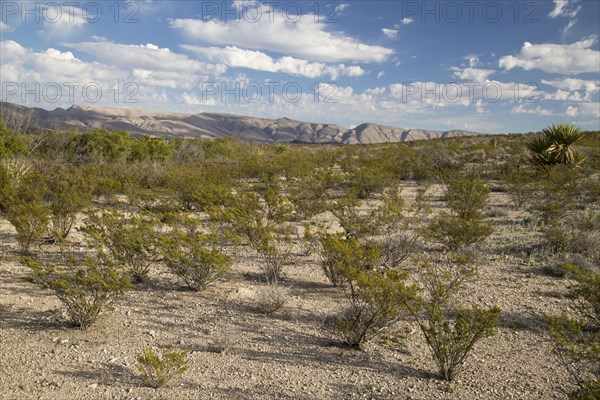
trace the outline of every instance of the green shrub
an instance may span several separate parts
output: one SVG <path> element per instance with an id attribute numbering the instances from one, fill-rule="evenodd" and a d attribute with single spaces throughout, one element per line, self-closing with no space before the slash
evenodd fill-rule
<path id="1" fill-rule="evenodd" d="M 474 345 L 482 339 L 494 335 L 494 328 L 499 319 L 500 309 L 496 307 L 484 309 L 475 306 L 471 309 L 466 310 L 456 309 L 453 324 L 448 317 L 442 315 L 435 306 L 428 310 L 428 322 L 420 326 L 437 364 L 440 375 L 447 381 L 453 381 L 462 369 L 467 358 L 470 354 Z"/>
<path id="2" fill-rule="evenodd" d="M 187 358 L 189 353 L 186 351 L 181 351 L 170 349 L 165 350 L 159 353 L 150 348 L 144 348 L 136 356 L 138 370 L 141 374 L 143 380 L 150 386 L 157 389 L 163 386 L 175 377 L 184 373 L 189 368 Z"/>
<path id="3" fill-rule="evenodd" d="M 482 223 L 484 216 L 482 211 L 487 203 L 490 190 L 481 179 L 470 179 L 459 177 L 452 177 L 447 185 L 446 198 L 452 213 L 442 212 L 433 218 L 431 223 L 425 231 L 434 239 L 451 251 L 456 251 L 481 242 L 493 232 L 492 226 Z"/>
<path id="4" fill-rule="evenodd" d="M 449 250 L 456 251 L 471 245 L 480 243 L 493 233 L 492 227 L 483 223 L 479 220 L 466 220 L 447 213 L 443 212 L 435 216 L 428 229 L 429 235 Z"/>
<path id="5" fill-rule="evenodd" d="M 431 213 L 431 207 L 428 201 L 427 190 L 428 192 L 429 186 L 427 185 L 423 186 L 419 186 L 417 189 L 414 203 L 411 207 L 417 215 L 426 216 Z"/>
<path id="6" fill-rule="evenodd" d="M 17 187 L 5 192 L 6 196 L 7 206 L 4 212 L 6 218 L 13 225 L 17 232 L 17 240 L 20 251 L 24 253 L 28 252 L 32 244 L 40 241 L 48 232 L 48 227 L 50 211 L 44 199 L 47 189 L 42 180 L 42 177 L 33 173 L 27 173 L 20 181 Z"/>
<path id="7" fill-rule="evenodd" d="M 242 193 L 236 195 L 234 203 L 229 206 L 223 207 L 213 207 L 210 211 L 210 222 L 226 225 L 231 232 L 245 241 L 250 245 L 254 243 L 260 243 L 269 233 L 268 223 L 265 219 L 265 214 L 262 207 L 260 197 L 255 193 Z"/>
<path id="8" fill-rule="evenodd" d="M 303 228 L 303 233 L 301 245 L 302 245 L 302 254 L 305 256 L 309 256 L 319 249 L 320 242 L 322 234 L 325 228 L 323 223 L 318 223 L 320 222 L 313 223 L 306 221 L 302 222 Z"/>
<path id="9" fill-rule="evenodd" d="M 31 269 L 32 273 L 31 281 L 40 286 L 51 290 L 63 304 L 70 319 L 79 327 L 83 329 L 87 328 L 96 320 L 103 309 L 110 308 L 131 286 L 128 274 L 117 268 L 105 259 L 97 256 L 88 256 L 83 259 L 68 258 L 65 267 L 53 264 L 41 264 L 33 260 L 24 258 L 19 261 Z"/>
<path id="10" fill-rule="evenodd" d="M 499 320 L 500 310 L 497 306 L 485 310 L 474 305 L 471 309 L 466 309 L 457 304 L 457 296 L 464 287 L 465 283 L 475 275 L 475 269 L 468 266 L 461 258 L 445 265 L 439 264 L 426 264 L 421 267 L 424 272 L 422 278 L 421 293 L 414 302 L 404 302 L 405 306 L 419 326 L 431 351 L 441 377 L 447 381 L 453 381 L 462 369 L 475 344 L 482 339 L 493 335 L 495 326 Z"/>
<path id="11" fill-rule="evenodd" d="M 378 249 L 371 244 L 361 245 L 357 239 L 341 235 L 325 234 L 321 240 L 321 252 L 320 256 L 322 269 L 333 286 L 344 286 L 347 282 L 349 278 L 349 270 L 356 271 L 364 269 L 374 269 L 378 264 L 380 255 Z"/>
<path id="12" fill-rule="evenodd" d="M 88 179 L 83 174 L 81 169 L 75 168 L 55 167 L 50 169 L 44 175 L 45 180 L 48 190 L 46 198 L 50 211 L 51 231 L 55 237 L 61 240 L 66 238 L 69 234 L 73 226 L 78 214 L 91 205 L 92 199 L 92 188 Z"/>
<path id="13" fill-rule="evenodd" d="M 348 235 L 359 238 L 364 239 L 375 233 L 376 226 L 372 222 L 374 216 L 370 213 L 360 212 L 359 208 L 361 201 L 354 193 L 352 193 L 342 198 L 337 199 L 331 211 L 337 218 L 341 226 Z"/>
<path id="14" fill-rule="evenodd" d="M 569 218 L 564 218 L 560 220 L 553 220 L 543 227 L 542 231 L 544 240 L 544 245 L 553 251 L 557 253 L 577 254 L 596 261 L 600 261 L 600 229 L 600 214 L 592 210 L 585 212 L 574 212 L 569 215 Z"/>
<path id="15" fill-rule="evenodd" d="M 209 165 L 201 166 L 182 165 L 184 166 L 170 167 L 166 172 L 167 187 L 174 192 L 182 207 L 188 210 L 208 211 L 211 207 L 220 206 L 225 206 L 233 204 L 233 199 L 232 188 L 229 176 L 221 171 L 215 171 L 215 168 Z"/>
<path id="16" fill-rule="evenodd" d="M 344 272 L 347 276 L 348 285 L 345 290 L 349 304 L 345 313 L 335 321 L 335 327 L 338 334 L 342 339 L 344 343 L 351 347 L 359 347 L 366 341 L 397 320 L 401 316 L 404 309 L 404 304 L 413 300 L 416 294 L 415 286 L 406 286 L 407 274 L 393 270 L 378 272 L 376 270 L 356 269 L 351 266 L 344 266 Z"/>
<path id="17" fill-rule="evenodd" d="M 236 195 L 235 205 L 221 208 L 213 208 L 211 215 L 211 220 L 225 224 L 230 227 L 230 231 L 247 243 L 250 248 L 257 252 L 262 262 L 261 266 L 265 279 L 269 282 L 275 282 L 279 280 L 282 273 L 282 269 L 290 255 L 290 243 L 289 228 L 281 224 L 290 219 L 293 207 L 289 201 L 275 188 L 270 187 L 264 190 L 264 200 L 255 192 L 247 192 Z"/>
<path id="18" fill-rule="evenodd" d="M 387 187 L 391 185 L 394 180 L 393 174 L 389 167 L 385 164 L 385 160 L 377 159 L 366 154 L 361 154 L 357 157 L 350 157 L 342 162 L 342 167 L 346 174 L 346 185 L 349 191 L 354 194 L 360 199 L 367 199 L 375 193 L 381 192 Z"/>
<path id="19" fill-rule="evenodd" d="M 103 129 L 93 129 L 81 133 L 77 132 L 71 134 L 65 146 L 65 148 L 69 161 L 75 164 L 94 164 L 115 163 L 126 159 L 128 151 L 129 140 L 127 131 L 110 131 Z"/>
<path id="20" fill-rule="evenodd" d="M 570 290 L 569 297 L 571 298 L 574 311 L 572 315 L 565 314 L 548 318 L 550 326 L 550 334 L 554 344 L 555 355 L 563 367 L 568 371 L 577 387 L 570 397 L 574 399 L 583 399 L 587 400 L 600 398 L 600 273 L 586 272 L 575 266 L 571 265 L 568 269 L 577 284 Z"/>
<path id="21" fill-rule="evenodd" d="M 273 244 L 269 244 L 274 240 L 270 240 L 254 246 L 253 247 L 257 252 L 261 260 L 261 269 L 266 282 L 270 284 L 275 284 L 282 278 L 283 272 L 283 268 L 287 262 L 291 255 L 288 244 L 288 242 L 276 242 Z"/>
<path id="22" fill-rule="evenodd" d="M 272 224 L 279 224 L 290 220 L 294 210 L 294 206 L 288 198 L 283 195 L 280 187 L 268 188 L 264 193 L 264 202 L 263 209 L 265 219 Z"/>
<path id="23" fill-rule="evenodd" d="M 486 207 L 488 201 L 490 190 L 487 184 L 482 180 L 477 178 L 473 179 L 458 177 L 454 177 L 447 182 L 446 195 L 446 200 L 449 207 L 455 215 L 464 220 L 475 220 L 481 218 L 482 214 L 482 210 Z"/>
<path id="24" fill-rule="evenodd" d="M 22 155 L 26 155 L 28 152 L 27 143 L 24 136 L 15 134 L 11 129 L 7 128 L 5 122 L 0 119 L 0 154 L 1 158 L 11 158 L 15 156 Z"/>
<path id="25" fill-rule="evenodd" d="M 404 200 L 400 194 L 394 192 L 394 190 L 389 190 L 384 193 L 381 205 L 371 212 L 367 224 L 371 226 L 370 230 L 377 236 L 373 237 L 367 237 L 366 240 L 375 245 L 377 245 L 380 253 L 380 263 L 385 268 L 397 268 L 409 255 L 417 250 L 419 244 L 420 234 L 418 230 L 413 228 L 411 222 L 404 214 Z"/>
<path id="26" fill-rule="evenodd" d="M 136 182 L 129 182 L 125 187 L 125 192 L 128 200 L 131 205 L 141 210 L 156 212 L 163 212 L 178 209 L 179 205 L 175 197 L 170 189 L 159 187 L 161 186 L 146 187 Z"/>
<path id="27" fill-rule="evenodd" d="M 226 277 L 229 273 L 231 264 L 231 258 L 223 253 L 220 249 L 213 245 L 211 238 L 207 235 L 198 232 L 192 233 L 180 230 L 176 230 L 169 235 L 160 238 L 161 248 L 161 253 L 165 263 L 171 272 L 183 280 L 187 286 L 196 291 L 202 291 L 219 279 Z"/>
<path id="28" fill-rule="evenodd" d="M 146 280 L 148 276 L 150 268 L 159 258 L 158 240 L 156 231 L 157 221 L 152 215 L 135 215 L 129 218 L 114 209 L 110 208 L 89 214 L 82 229 L 91 245 L 99 252 L 105 252 L 116 264 L 124 266 L 129 270 L 134 281 L 139 282 Z"/>
<path id="29" fill-rule="evenodd" d="M 0 213 L 5 212 L 16 196 L 16 191 L 20 186 L 23 179 L 27 176 L 31 169 L 30 165 L 26 160 L 8 159 L 0 161 Z"/>
<path id="30" fill-rule="evenodd" d="M 117 195 L 123 191 L 123 183 L 119 180 L 115 178 L 107 177 L 99 177 L 95 182 L 93 194 L 103 199 L 105 202 L 110 204 L 115 203 Z"/>
<path id="31" fill-rule="evenodd" d="M 330 281 L 335 285 L 344 285 L 344 289 L 348 302 L 347 310 L 335 321 L 335 330 L 345 344 L 351 347 L 359 347 L 367 340 L 396 320 L 401 314 L 403 302 L 407 302 L 415 296 L 414 288 L 405 285 L 407 274 L 396 270 L 380 270 L 379 265 L 379 253 L 376 247 L 368 243 L 363 245 L 355 238 L 347 238 L 337 235 L 324 235 L 323 240 L 323 268 Z"/>
<path id="32" fill-rule="evenodd" d="M 547 167 L 539 170 L 533 187 L 532 198 L 528 208 L 530 212 L 546 223 L 552 222 L 562 218 L 569 212 L 575 208 L 578 192 L 579 194 L 579 181 L 580 175 L 578 171 L 563 165 L 556 165 L 551 167 Z"/>
<path id="33" fill-rule="evenodd" d="M 302 172 L 300 176 L 290 177 L 286 183 L 290 195 L 290 199 L 295 206 L 297 213 L 304 218 L 309 218 L 322 212 L 327 209 L 327 202 L 329 197 L 328 190 L 336 186 L 340 186 L 341 178 L 340 173 L 332 168 L 316 165 L 315 166 Z"/>
<path id="34" fill-rule="evenodd" d="M 130 147 L 128 157 L 128 161 L 158 161 L 163 162 L 170 158 L 174 151 L 173 143 L 162 137 L 153 137 L 147 135 L 130 140 Z"/>
<path id="35" fill-rule="evenodd" d="M 510 166 L 507 170 L 503 171 L 501 177 L 507 192 L 513 204 L 518 208 L 523 208 L 530 199 L 534 189 L 533 184 L 535 178 L 535 174 L 531 170 L 517 166 Z"/>

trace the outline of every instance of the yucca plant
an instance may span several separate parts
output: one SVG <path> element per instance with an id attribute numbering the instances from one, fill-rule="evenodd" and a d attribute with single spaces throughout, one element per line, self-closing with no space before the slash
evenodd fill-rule
<path id="1" fill-rule="evenodd" d="M 27 161 L 20 159 L 7 159 L 2 161 L 2 167 L 9 178 L 13 180 L 17 183 L 31 170 L 31 167 Z"/>
<path id="2" fill-rule="evenodd" d="M 574 125 L 561 123 L 562 124 L 554 124 L 544 129 L 541 136 L 534 137 L 527 143 L 527 147 L 531 154 L 531 158 L 532 162 L 538 165 L 550 165 L 561 164 L 574 166 L 578 166 L 586 159 L 583 155 L 575 151 L 572 146 L 577 142 L 583 139 L 584 135 L 582 131 Z"/>

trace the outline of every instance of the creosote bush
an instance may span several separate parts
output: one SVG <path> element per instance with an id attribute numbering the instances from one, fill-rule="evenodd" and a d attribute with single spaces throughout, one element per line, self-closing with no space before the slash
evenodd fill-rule
<path id="1" fill-rule="evenodd" d="M 365 239 L 378 247 L 380 254 L 380 262 L 383 268 L 396 268 L 414 252 L 418 249 L 420 236 L 419 230 L 414 228 L 404 214 L 404 208 L 405 202 L 401 195 L 390 189 L 383 193 L 382 204 L 370 213 L 371 215 L 368 222 L 372 227 L 372 231 L 378 236 L 376 239 L 370 238 Z"/>
<path id="2" fill-rule="evenodd" d="M 243 242 L 256 252 L 261 260 L 261 268 L 266 282 L 276 282 L 281 279 L 283 267 L 286 263 L 290 255 L 290 241 L 289 228 L 282 224 L 289 220 L 293 210 L 293 206 L 280 192 L 275 183 L 263 181 L 264 198 L 253 192 L 241 193 L 235 197 L 235 205 L 219 208 L 212 208 L 210 220 L 228 225 L 233 233 Z"/>
<path id="3" fill-rule="evenodd" d="M 501 176 L 504 187 L 510 197 L 512 202 L 518 209 L 522 209 L 530 199 L 533 188 L 535 176 L 535 171 L 529 168 L 526 168 L 520 165 L 516 166 L 509 165 L 503 172 Z"/>
<path id="4" fill-rule="evenodd" d="M 550 334 L 554 344 L 554 352 L 561 365 L 568 371 L 577 387 L 570 395 L 571 399 L 590 400 L 600 398 L 600 273 L 584 271 L 573 265 L 566 267 L 577 284 L 569 292 L 575 312 L 571 315 L 564 314 L 548 318 L 550 329 Z"/>
<path id="5" fill-rule="evenodd" d="M 474 178 L 452 177 L 447 184 L 446 193 L 446 200 L 449 207 L 455 215 L 464 220 L 473 220 L 481 218 L 483 209 L 487 206 L 490 190 L 487 184 L 482 180 L 478 178 Z"/>
<path id="6" fill-rule="evenodd" d="M 49 171 L 44 173 L 44 179 L 48 189 L 45 198 L 50 210 L 51 231 L 53 236 L 60 240 L 64 240 L 70 233 L 78 214 L 91 205 L 92 201 L 92 183 L 89 179 L 85 177 L 81 169 L 77 168 L 72 168 L 49 166 Z"/>
<path id="7" fill-rule="evenodd" d="M 348 266 L 345 271 L 348 277 L 348 285 L 346 289 L 346 294 L 349 304 L 344 315 L 335 321 L 335 329 L 344 342 L 351 347 L 360 347 L 362 343 L 376 335 L 382 330 L 397 320 L 404 312 L 404 304 L 412 301 L 416 293 L 415 287 L 406 285 L 407 274 L 395 270 L 379 271 L 362 269 L 358 270 Z"/>
<path id="8" fill-rule="evenodd" d="M 360 209 L 361 200 L 352 195 L 337 200 L 332 210 L 348 237 L 358 238 L 362 243 L 368 243 L 378 248 L 380 255 L 380 265 L 385 268 L 396 268 L 413 252 L 418 248 L 420 236 L 419 230 L 413 228 L 404 213 L 404 200 L 395 187 L 388 187 L 383 191 L 380 205 L 367 212 Z M 328 273 L 332 271 L 330 267 Z"/>
<path id="9" fill-rule="evenodd" d="M 336 217 L 347 235 L 363 239 L 375 233 L 375 228 L 376 228 L 372 222 L 372 214 L 367 212 L 362 212 L 359 208 L 361 201 L 354 193 L 349 193 L 348 195 L 336 200 L 331 210 Z"/>
<path id="10" fill-rule="evenodd" d="M 406 285 L 407 273 L 394 270 L 379 269 L 379 253 L 376 247 L 369 244 L 360 244 L 357 239 L 329 235 L 324 238 L 324 247 L 327 253 L 325 266 L 330 269 L 325 271 L 340 284 L 344 282 L 344 289 L 348 303 L 347 309 L 335 322 L 335 330 L 345 344 L 351 347 L 360 347 L 364 342 L 395 321 L 400 316 L 403 309 L 403 303 L 410 302 L 415 296 L 414 287 Z"/>
<path id="11" fill-rule="evenodd" d="M 220 171 L 214 171 L 214 166 L 211 170 L 211 165 L 200 167 L 187 165 L 182 167 L 172 167 L 167 170 L 167 178 L 168 186 L 185 209 L 190 210 L 206 211 L 214 206 L 231 204 L 233 200 L 232 188 L 230 184 L 230 178 L 227 173 Z"/>
<path id="12" fill-rule="evenodd" d="M 587 212 L 573 212 L 569 214 L 567 218 L 552 221 L 545 225 L 542 230 L 545 248 L 546 247 L 558 254 L 575 254 L 589 260 L 592 264 L 600 262 L 600 232 L 598 228 L 600 225 L 600 214 L 593 211 Z M 581 268 L 585 265 L 577 265 Z"/>
<path id="13" fill-rule="evenodd" d="M 469 309 L 464 308 L 457 303 L 457 296 L 468 280 L 472 279 L 475 273 L 475 269 L 467 265 L 464 260 L 459 257 L 450 262 L 444 263 L 424 264 L 421 269 L 423 272 L 420 293 L 413 302 L 403 302 L 409 313 L 417 323 L 425 338 L 437 365 L 440 376 L 447 381 L 453 381 L 463 368 L 465 362 L 472 351 L 476 343 L 485 338 L 494 335 L 494 328 L 499 319 L 500 309 L 496 307 L 485 309 L 475 306 Z"/>
<path id="14" fill-rule="evenodd" d="M 4 211 L 4 215 L 13 226 L 17 232 L 17 242 L 19 246 L 19 250 L 23 253 L 29 252 L 31 245 L 40 241 L 48 232 L 48 227 L 50 211 L 44 199 L 44 195 L 47 189 L 40 176 L 34 173 L 28 173 L 22 177 L 19 183 L 15 188 L 9 189 L 5 193 L 6 208 Z"/>
<path id="15" fill-rule="evenodd" d="M 177 229 L 168 235 L 160 238 L 160 250 L 165 263 L 172 273 L 182 279 L 190 289 L 197 291 L 202 291 L 215 282 L 228 276 L 232 262 L 231 257 L 223 254 L 222 250 L 215 245 L 210 235 L 199 232 L 188 232 Z"/>
<path id="16" fill-rule="evenodd" d="M 114 301 L 105 299 L 105 291 L 119 295 L 119 286 L 130 275 L 135 281 L 146 278 L 153 262 L 162 262 L 189 286 L 199 291 L 228 274 L 232 258 L 240 249 L 263 270 L 265 284 L 260 286 L 256 306 L 267 314 L 275 312 L 289 297 L 280 277 L 297 262 L 311 262 L 307 259 L 291 260 L 290 232 L 304 219 L 329 220 L 329 210 L 336 216 L 347 235 L 325 235 L 325 227 L 309 221 L 304 238 L 306 255 L 318 248 L 322 269 L 341 296 L 344 292 L 346 310 L 335 323 L 337 336 L 349 346 L 358 347 L 393 324 L 419 326 L 431 350 L 437 371 L 443 379 L 455 380 L 483 339 L 492 335 L 499 311 L 495 308 L 484 309 L 457 300 L 473 272 L 461 263 L 407 269 L 411 256 L 422 257 L 420 227 L 428 224 L 430 237 L 438 241 L 446 250 L 467 251 L 492 233 L 484 218 L 489 190 L 484 179 L 510 196 L 515 205 L 544 221 L 520 246 L 504 246 L 502 250 L 536 251 L 541 240 L 562 271 L 565 263 L 577 264 L 586 278 L 576 278 L 573 304 L 566 319 L 557 320 L 553 331 L 557 338 L 557 353 L 564 357 L 566 367 L 578 371 L 575 383 L 586 382 L 574 397 L 597 396 L 598 330 L 588 307 L 600 291 L 588 277 L 598 263 L 597 200 L 599 196 L 600 133 L 589 133 L 582 140 L 545 141 L 541 147 L 542 162 L 527 163 L 526 135 L 479 137 L 360 146 L 247 144 L 228 138 L 218 140 L 134 138 L 123 132 L 34 132 L 19 137 L 0 128 L 0 213 L 15 225 L 23 251 L 50 233 L 69 242 L 75 219 L 90 207 L 90 192 L 122 211 L 116 212 L 96 209 L 98 220 L 86 222 L 88 243 L 103 260 L 73 262 L 32 267 L 34 281 L 58 294 L 71 318 L 80 326 L 86 325 Z M 161 386 L 169 358 L 154 349 L 153 356 L 144 357 L 145 349 L 140 356 L 153 386 Z M 427 194 L 427 186 L 448 176 L 446 198 L 449 209 L 429 220 L 434 202 Z M 406 188 L 419 184 L 413 209 L 406 210 L 398 179 L 411 179 Z M 225 352 L 244 336 L 237 328 L 234 332 L 226 332 L 217 347 Z M 468 170 L 477 171 L 481 179 L 463 179 L 455 176 Z M 514 214 L 495 213 L 496 220 L 514 219 Z M 139 209 L 156 211 L 160 226 L 150 214 L 139 213 Z M 203 223 L 180 223 L 191 214 Z M 500 263 L 504 264 L 519 254 L 512 254 Z M 577 151 L 588 158 L 583 165 Z M 55 251 L 43 255 L 53 260 Z"/>
<path id="17" fill-rule="evenodd" d="M 0 213 L 5 213 L 12 200 L 14 199 L 16 190 L 20 185 L 25 176 L 31 171 L 31 164 L 26 160 L 21 159 L 5 158 L 0 157 Z"/>
<path id="18" fill-rule="evenodd" d="M 299 171 L 298 175 L 290 178 L 286 184 L 291 200 L 295 206 L 297 212 L 301 217 L 309 218 L 327 209 L 328 194 L 328 190 L 339 185 L 341 181 L 340 173 L 333 168 L 323 167 L 316 163 L 305 167 L 306 169 Z"/>
<path id="19" fill-rule="evenodd" d="M 138 370 L 141 374 L 143 380 L 150 386 L 157 389 L 163 386 L 178 375 L 182 375 L 189 368 L 187 360 L 188 355 L 188 351 L 180 351 L 173 349 L 167 349 L 159 353 L 150 348 L 144 348 L 136 356 Z"/>
<path id="20" fill-rule="evenodd" d="M 152 214 L 140 214 L 129 217 L 111 208 L 89 214 L 82 229 L 91 245 L 99 252 L 105 253 L 117 264 L 122 265 L 129 269 L 133 280 L 139 282 L 146 280 L 151 266 L 159 260 L 159 249 L 156 229 L 158 222 Z"/>
<path id="21" fill-rule="evenodd" d="M 348 281 L 349 277 L 349 269 L 355 270 L 372 269 L 378 265 L 380 255 L 378 249 L 371 244 L 361 245 L 357 239 L 339 234 L 324 234 L 321 240 L 321 265 L 325 274 L 333 286 L 343 287 Z"/>
<path id="22" fill-rule="evenodd" d="M 576 207 L 576 197 L 579 192 L 579 182 L 581 175 L 577 170 L 563 165 L 556 165 L 539 169 L 530 195 L 531 199 L 528 209 L 531 213 L 546 223 L 552 223 L 564 217 L 572 210 Z"/>
<path id="23" fill-rule="evenodd" d="M 318 251 L 320 243 L 321 238 L 325 229 L 325 224 L 317 222 L 313 222 L 303 221 L 303 233 L 301 245 L 302 247 L 302 255 L 309 256 Z"/>
<path id="24" fill-rule="evenodd" d="M 12 158 L 16 156 L 23 155 L 27 154 L 28 150 L 27 145 L 26 136 L 16 134 L 12 129 L 8 128 L 6 123 L 0 117 L 0 155 L 4 158 Z"/>
<path id="25" fill-rule="evenodd" d="M 442 212 L 435 216 L 426 231 L 431 237 L 444 246 L 447 250 L 454 251 L 460 250 L 472 245 L 480 243 L 493 233 L 492 227 L 482 222 L 484 218 L 483 210 L 487 202 L 490 190 L 488 186 L 480 179 L 473 179 L 454 177 L 447 183 L 446 198 L 452 213 Z"/>
<path id="26" fill-rule="evenodd" d="M 261 269 L 265 280 L 271 284 L 275 284 L 282 278 L 283 272 L 283 268 L 289 260 L 291 253 L 289 249 L 288 242 L 276 242 L 272 245 L 268 241 L 264 241 L 258 244 L 253 248 L 258 252 L 261 263 Z"/>
<path id="27" fill-rule="evenodd" d="M 442 212 L 435 217 L 428 229 L 428 234 L 450 251 L 457 251 L 472 245 L 480 243 L 488 237 L 493 231 L 492 227 L 483 223 L 479 220 L 466 220 L 448 213 Z"/>
<path id="28" fill-rule="evenodd" d="M 54 264 L 41 264 L 29 258 L 23 258 L 19 261 L 31 269 L 32 273 L 30 281 L 53 292 L 63 304 L 69 317 L 78 327 L 85 329 L 95 322 L 103 309 L 111 308 L 115 301 L 122 296 L 131 288 L 131 284 L 128 273 L 118 268 L 107 260 L 101 257 L 91 255 L 79 260 L 68 256 L 66 265 L 62 266 Z"/>

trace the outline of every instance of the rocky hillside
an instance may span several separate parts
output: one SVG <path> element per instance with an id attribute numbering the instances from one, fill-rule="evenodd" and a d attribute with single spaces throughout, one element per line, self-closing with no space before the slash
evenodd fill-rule
<path id="1" fill-rule="evenodd" d="M 305 122 L 284 118 L 275 120 L 227 114 L 211 113 L 188 114 L 159 112 L 121 108 L 104 108 L 73 106 L 66 110 L 61 108 L 50 111 L 38 108 L 33 108 L 2 102 L 0 106 L 0 112 L 5 120 L 20 121 L 27 120 L 30 127 L 56 129 L 83 129 L 102 128 L 110 130 L 125 130 L 134 135 L 146 135 L 174 137 L 216 138 L 230 136 L 246 142 L 280 142 L 366 144 L 477 135 L 478 133 L 460 130 L 444 131 L 435 131 L 415 129 L 406 129 L 369 123 L 362 124 L 351 130 L 335 124 L 325 124 Z"/>

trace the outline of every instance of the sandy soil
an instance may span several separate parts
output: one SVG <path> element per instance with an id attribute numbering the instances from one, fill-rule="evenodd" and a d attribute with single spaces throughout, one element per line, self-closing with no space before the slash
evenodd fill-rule
<path id="1" fill-rule="evenodd" d="M 160 265 L 153 271 L 150 281 L 139 286 L 120 300 L 113 312 L 104 314 L 87 332 L 73 329 L 53 311 L 61 305 L 50 293 L 24 281 L 29 271 L 18 263 L 13 228 L 3 219 L 0 223 L 0 399 L 11 399 L 355 399 L 565 399 L 571 381 L 554 359 L 543 328 L 544 315 L 559 313 L 569 307 L 565 295 L 568 282 L 542 274 L 542 264 L 526 248 L 538 240 L 536 230 L 524 221 L 525 213 L 512 210 L 504 193 L 491 193 L 489 209 L 502 210 L 491 219 L 497 229 L 488 242 L 479 265 L 479 278 L 465 293 L 465 301 L 473 301 L 483 306 L 499 305 L 503 313 L 496 336 L 485 340 L 476 347 L 463 373 L 450 388 L 435 376 L 435 366 L 420 332 L 410 322 L 400 322 L 359 351 L 342 347 L 327 325 L 330 318 L 344 306 L 344 292 L 329 285 L 319 266 L 317 256 L 296 255 L 285 271 L 285 284 L 290 286 L 290 299 L 283 309 L 271 316 L 262 315 L 256 308 L 256 297 L 261 286 L 257 259 L 249 255 L 234 263 L 235 279 L 218 284 L 201 293 L 190 292 Z M 160 347 L 176 346 L 190 351 L 190 369 L 180 378 L 160 390 L 145 387 L 135 368 L 135 354 L 145 345 Z M 409 200 L 414 197 L 415 185 L 408 185 L 402 194 Z M 441 207 L 438 197 L 432 196 L 434 209 Z M 435 186 L 429 193 L 440 193 Z M 223 353 L 219 348 L 232 347 Z"/>

